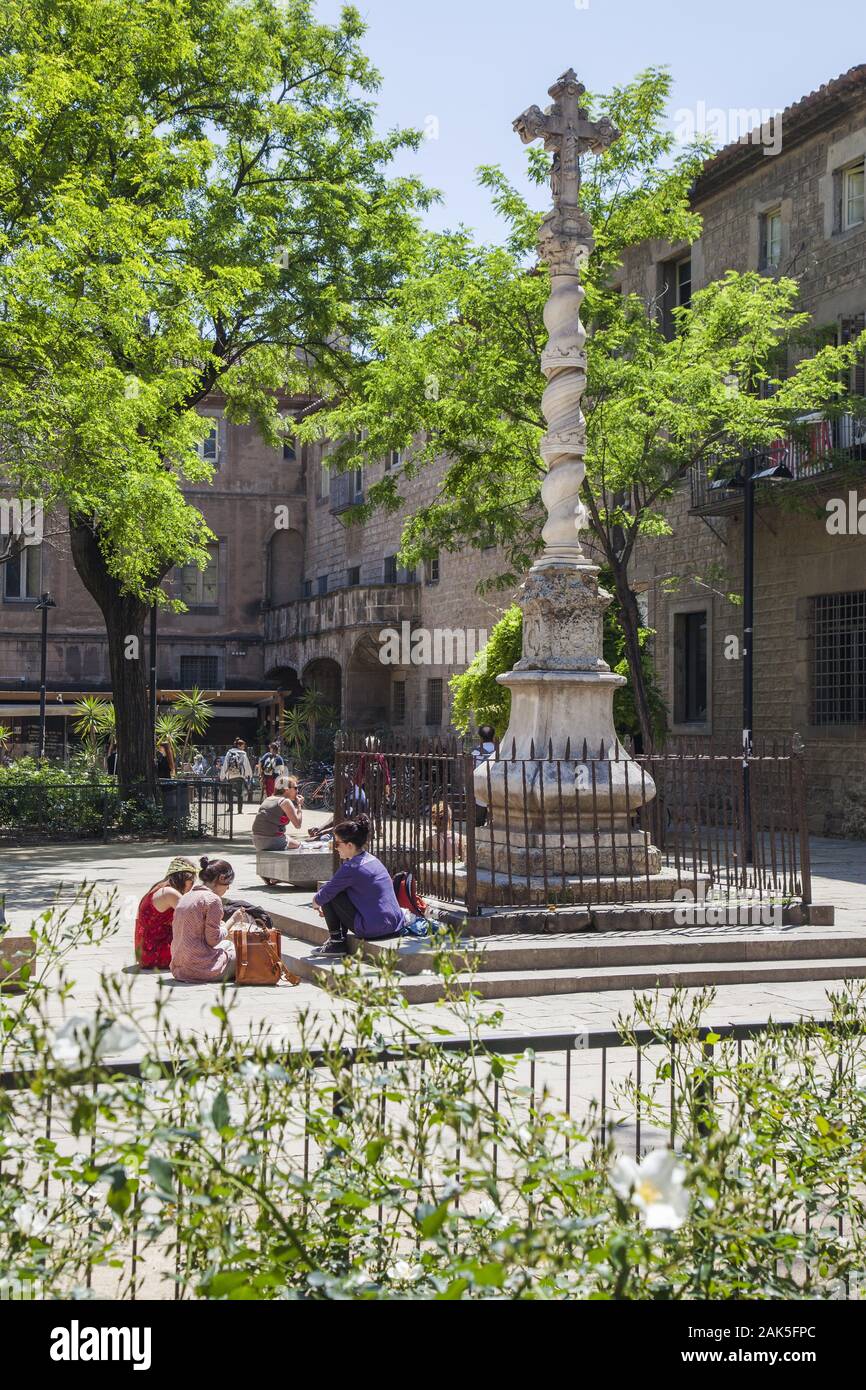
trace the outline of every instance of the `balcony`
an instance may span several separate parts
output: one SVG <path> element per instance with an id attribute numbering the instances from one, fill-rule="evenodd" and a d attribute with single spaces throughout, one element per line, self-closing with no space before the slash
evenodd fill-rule
<path id="1" fill-rule="evenodd" d="M 400 583 L 373 583 L 345 586 L 270 609 L 265 613 L 265 642 L 305 643 L 323 635 L 348 631 L 377 630 L 384 627 L 399 627 L 402 621 L 418 620 L 420 608 L 420 582 L 413 581 Z"/>
<path id="2" fill-rule="evenodd" d="M 783 436 L 760 451 L 762 467 L 785 466 L 795 481 L 808 481 L 866 461 L 866 419 L 846 414 L 830 421 L 818 413 L 801 416 L 795 433 Z M 744 458 L 728 459 L 722 463 L 710 457 L 690 469 L 691 512 L 702 516 L 723 515 L 736 511 L 742 502 L 741 489 L 712 487 L 714 480 L 734 476 L 745 462 Z"/>

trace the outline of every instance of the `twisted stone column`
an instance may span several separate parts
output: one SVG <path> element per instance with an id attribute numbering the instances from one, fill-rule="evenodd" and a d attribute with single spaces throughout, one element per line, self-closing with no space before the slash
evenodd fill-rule
<path id="1" fill-rule="evenodd" d="M 480 900 L 501 901 L 503 874 L 508 877 L 514 901 L 527 901 L 563 874 L 577 874 L 576 891 L 602 899 L 622 893 L 621 875 L 642 876 L 645 885 L 660 869 L 660 857 L 646 833 L 634 828 L 634 813 L 656 793 L 651 779 L 630 758 L 615 734 L 612 705 L 614 692 L 625 680 L 612 672 L 602 656 L 603 614 L 611 599 L 598 585 L 598 568 L 585 557 L 578 536 L 587 519 L 579 492 L 585 476 L 585 422 L 580 404 L 586 383 L 585 333 L 579 316 L 584 295 L 578 269 L 593 244 L 589 221 L 578 205 L 580 151 L 604 149 L 618 135 L 607 121 L 591 123 L 578 101 L 584 90 L 571 69 L 549 90 L 554 102 L 545 114 L 532 106 L 514 124 L 525 143 L 540 137 L 554 154 L 552 177 L 554 206 L 539 230 L 539 254 L 551 270 L 551 291 L 543 316 L 549 336 L 540 363 L 548 382 L 541 401 L 547 429 L 539 446 L 548 470 L 540 491 L 548 516 L 542 531 L 544 548 L 522 587 L 523 653 L 514 670 L 497 678 L 511 690 L 511 716 L 498 759 L 475 771 L 475 796 L 490 808 L 490 828 L 479 833 L 477 852 Z M 590 877 L 600 875 L 594 887 L 583 877 L 589 864 Z"/>

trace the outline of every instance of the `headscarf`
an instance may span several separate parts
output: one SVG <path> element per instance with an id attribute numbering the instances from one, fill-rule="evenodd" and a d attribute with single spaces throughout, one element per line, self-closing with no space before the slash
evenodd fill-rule
<path id="1" fill-rule="evenodd" d="M 197 872 L 196 866 L 189 860 L 181 856 L 177 856 L 171 861 L 167 869 L 165 877 L 167 878 L 176 873 L 195 876 Z"/>

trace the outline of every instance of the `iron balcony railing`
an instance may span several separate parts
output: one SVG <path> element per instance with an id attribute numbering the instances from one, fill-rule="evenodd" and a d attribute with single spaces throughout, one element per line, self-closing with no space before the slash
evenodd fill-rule
<path id="1" fill-rule="evenodd" d="M 840 467 L 866 461 L 866 417 L 847 414 L 829 420 L 819 413 L 802 416 L 797 423 L 797 428 L 760 450 L 761 467 L 785 466 L 794 481 L 801 481 L 827 474 Z M 735 488 L 723 490 L 711 485 L 719 480 L 734 476 L 749 463 L 745 456 L 722 461 L 712 456 L 697 463 L 690 471 L 691 509 L 696 511 L 722 507 L 726 509 L 740 501 L 741 492 Z"/>

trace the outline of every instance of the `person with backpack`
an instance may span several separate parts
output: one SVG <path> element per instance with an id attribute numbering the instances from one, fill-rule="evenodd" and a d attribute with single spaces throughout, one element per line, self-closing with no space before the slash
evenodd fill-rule
<path id="1" fill-rule="evenodd" d="M 345 956 L 348 952 L 348 932 L 366 940 L 381 940 L 399 935 L 404 921 L 402 909 L 397 900 L 391 876 L 383 863 L 365 848 L 370 832 L 370 819 L 362 812 L 354 818 L 342 821 L 334 827 L 334 845 L 341 863 L 336 873 L 317 893 L 313 900 L 314 907 L 324 918 L 329 930 L 329 940 L 310 954 L 310 958 Z"/>
<path id="2" fill-rule="evenodd" d="M 246 746 L 244 740 L 236 737 L 233 744 L 227 751 L 224 757 L 220 771 L 220 780 L 228 783 L 232 798 L 237 790 L 238 804 L 237 810 L 242 812 L 244 803 L 244 791 L 247 781 L 252 779 L 252 771 L 246 751 Z"/>
<path id="3" fill-rule="evenodd" d="M 275 785 L 278 777 L 284 774 L 285 768 L 285 762 L 279 752 L 279 744 L 275 741 L 269 744 L 268 751 L 260 758 L 257 769 L 261 784 L 261 801 L 274 796 Z"/>

